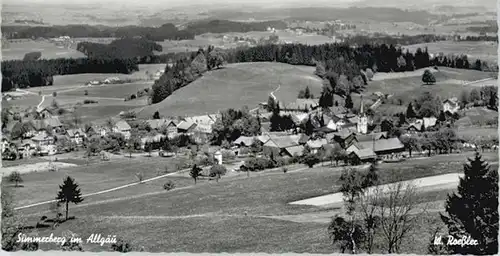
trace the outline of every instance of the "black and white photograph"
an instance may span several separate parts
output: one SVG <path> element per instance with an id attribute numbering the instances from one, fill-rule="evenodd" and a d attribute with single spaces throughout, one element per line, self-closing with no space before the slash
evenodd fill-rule
<path id="1" fill-rule="evenodd" d="M 113 252 L 148 254 L 152 253 L 345 254 L 498 255 L 499 211 L 498 44 L 497 1 L 493 0 L 188 0 L 71 0 L 1 0 L 1 240 L 3 253 L 47 254 L 77 252 L 104 254 Z"/>

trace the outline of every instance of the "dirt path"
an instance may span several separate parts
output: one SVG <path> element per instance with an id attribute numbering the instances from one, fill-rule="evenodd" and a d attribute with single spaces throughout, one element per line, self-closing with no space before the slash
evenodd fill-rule
<path id="1" fill-rule="evenodd" d="M 274 101 L 277 101 L 277 99 L 275 95 L 273 94 L 276 92 L 280 89 L 281 85 L 282 84 L 278 84 L 278 86 L 275 90 L 270 92 L 270 96 L 273 97 Z M 251 109 L 250 112 L 253 112 L 257 110 L 258 109 L 260 108 L 258 106 L 257 108 Z"/>
<path id="2" fill-rule="evenodd" d="M 464 174 L 452 173 L 449 174 L 439 175 L 409 180 L 403 182 L 407 183 L 408 182 L 413 184 L 417 188 L 422 188 L 418 191 L 427 190 L 437 190 L 445 188 L 451 188 L 456 187 L 460 177 Z M 298 201 L 292 202 L 289 204 L 296 205 L 304 205 L 323 206 L 321 207 L 330 206 L 341 205 L 343 202 L 343 196 L 341 192 L 332 194 L 316 197 Z M 389 184 L 386 184 L 379 187 L 383 192 L 389 190 L 392 184 L 393 185 L 397 183 L 393 183 Z M 373 188 L 369 188 L 368 193 L 373 190 Z"/>

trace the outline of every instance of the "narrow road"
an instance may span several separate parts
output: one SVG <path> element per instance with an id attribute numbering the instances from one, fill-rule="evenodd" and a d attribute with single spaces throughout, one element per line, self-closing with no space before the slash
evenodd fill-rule
<path id="1" fill-rule="evenodd" d="M 41 102 L 37 105 L 37 109 L 40 109 L 42 104 L 43 104 L 43 103 L 45 99 L 45 95 L 42 95 L 42 97 Z"/>
<path id="2" fill-rule="evenodd" d="M 273 91 L 270 92 L 270 96 L 273 97 L 274 101 L 277 101 L 277 99 L 275 95 L 273 94 L 276 92 L 280 89 L 281 85 L 280 83 L 277 88 Z M 257 110 L 258 109 L 260 108 L 258 106 L 257 108 L 251 109 L 250 112 L 253 112 Z"/>

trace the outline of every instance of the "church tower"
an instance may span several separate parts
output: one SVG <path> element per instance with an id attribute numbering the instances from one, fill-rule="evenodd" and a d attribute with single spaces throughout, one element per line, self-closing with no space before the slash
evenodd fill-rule
<path id="1" fill-rule="evenodd" d="M 358 118 L 357 128 L 357 132 L 361 134 L 367 134 L 368 119 L 363 109 L 364 109 L 364 103 L 362 95 L 361 97 L 361 101 L 360 112 Z"/>

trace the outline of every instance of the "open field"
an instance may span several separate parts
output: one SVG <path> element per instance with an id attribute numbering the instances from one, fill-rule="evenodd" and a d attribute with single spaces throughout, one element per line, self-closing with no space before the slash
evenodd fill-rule
<path id="1" fill-rule="evenodd" d="M 475 59 L 480 59 L 488 62 L 489 63 L 497 63 L 497 52 L 498 44 L 494 42 L 484 42 L 480 41 L 476 42 L 466 42 L 444 41 L 428 43 L 405 46 L 404 45 L 403 49 L 407 49 L 411 52 L 415 52 L 420 47 L 423 51 L 426 46 L 428 49 L 429 53 L 435 54 L 439 54 L 441 52 L 446 55 L 449 54 L 453 54 L 458 55 L 463 54 L 467 54 L 469 58 L 469 62 L 475 61 Z"/>
<path id="2" fill-rule="evenodd" d="M 235 48 L 241 45 L 246 45 L 248 42 L 237 42 L 240 40 L 234 40 L 235 37 L 248 39 L 252 39 L 258 42 L 262 38 L 267 39 L 274 33 L 267 31 L 251 31 L 253 32 L 239 33 L 234 32 L 226 33 L 209 33 L 195 36 L 195 39 L 191 40 L 184 40 L 174 41 L 166 40 L 162 42 L 158 42 L 163 48 L 162 53 L 196 51 L 200 48 L 206 48 L 209 44 L 219 48 L 226 49 Z M 290 43 L 298 43 L 312 45 L 318 45 L 328 43 L 334 43 L 335 41 L 329 37 L 312 33 L 307 33 L 299 34 L 292 31 L 279 30 L 274 34 L 278 36 L 281 43 L 289 42 Z"/>
<path id="3" fill-rule="evenodd" d="M 327 224 L 314 222 L 311 218 L 307 220 L 299 216 L 333 214 L 335 209 L 324 209 L 308 206 L 295 206 L 287 204 L 290 202 L 339 191 L 337 182 L 341 168 L 318 167 L 285 174 L 276 172 L 254 174 L 250 178 L 234 179 L 223 178 L 218 182 L 204 182 L 192 187 L 192 179 L 169 177 L 165 179 L 179 183 L 179 189 L 144 196 L 136 195 L 150 189 L 158 191 L 162 189 L 159 183 L 138 185 L 122 191 L 129 197 L 108 200 L 101 203 L 93 204 L 97 198 L 88 198 L 80 205 L 70 207 L 70 213 L 78 218 L 65 223 L 55 230 L 48 229 L 38 231 L 42 234 L 53 232 L 55 235 L 69 229 L 85 239 L 92 233 L 111 234 L 120 234 L 120 237 L 143 246 L 147 251 L 234 252 L 243 252 L 259 250 L 270 252 L 329 252 L 333 251 L 326 233 Z M 463 164 L 472 153 L 456 155 L 443 155 L 430 158 L 414 159 L 396 164 L 381 164 L 380 173 L 383 182 L 394 181 L 392 172 L 399 172 L 404 179 L 408 179 L 443 173 L 461 172 Z M 124 182 L 134 174 L 134 164 L 128 164 L 124 161 L 121 166 L 124 170 L 117 167 L 109 170 L 100 167 L 100 175 L 90 168 L 79 174 L 73 171 L 72 176 L 83 175 L 77 179 L 85 193 L 92 187 Z M 449 190 L 423 194 L 423 202 L 441 200 L 437 205 L 438 209 Z M 45 186 L 57 187 L 62 178 L 62 174 L 52 173 Z M 412 245 L 406 249 L 412 252 L 420 247 L 426 248 L 427 238 L 419 240 L 412 240 Z M 103 250 L 100 246 L 84 243 L 84 250 Z M 497 162 L 497 155 L 493 153 L 484 153 L 484 159 Z M 104 180 L 92 185 L 89 179 L 97 176 Z M 421 221 L 433 221 L 437 214 L 433 213 Z M 56 192 L 42 187 L 32 189 L 47 191 L 47 195 Z M 34 224 L 39 216 L 33 215 L 27 219 Z M 42 178 L 33 176 L 25 179 L 30 182 Z M 197 243 L 191 243 L 193 235 L 197 237 Z M 420 237 L 425 230 L 417 229 L 414 233 L 420 232 Z M 36 184 L 30 184 L 21 189 L 28 189 Z M 141 168 L 149 165 L 145 161 Z M 296 220 L 291 220 L 291 216 L 296 216 Z M 170 239 L 158 239 L 166 236 Z M 139 237 L 140 241 L 132 240 Z M 287 242 L 294 238 L 293 243 Z"/>
<path id="4" fill-rule="evenodd" d="M 146 88 L 151 88 L 152 82 L 144 82 L 141 81 L 137 82 L 122 84 L 108 84 L 92 86 L 84 86 L 70 91 L 64 92 L 58 95 L 77 96 L 88 97 L 119 98 L 123 99 L 126 97 L 137 93 L 137 92 Z M 84 96 L 86 90 L 89 95 Z"/>
<path id="5" fill-rule="evenodd" d="M 400 77 L 390 79 L 391 75 L 380 74 L 379 77 L 383 77 L 386 79 L 378 79 L 375 81 L 369 82 L 364 93 L 369 94 L 379 91 L 385 94 L 393 94 L 395 99 L 401 99 L 405 105 L 411 100 L 417 97 L 423 89 L 431 91 L 434 95 L 439 96 L 443 99 L 454 97 L 459 97 L 463 90 L 472 90 L 475 86 L 466 85 L 467 82 L 474 81 L 491 77 L 491 73 L 472 70 L 461 70 L 443 67 L 439 67 L 438 71 L 433 73 L 436 79 L 436 83 L 432 85 L 425 85 L 422 81 L 420 76 L 416 75 L 416 72 L 411 72 L 415 75 L 409 76 L 400 75 Z"/>
<path id="6" fill-rule="evenodd" d="M 212 113 L 229 108 L 240 108 L 245 105 L 251 109 L 257 106 L 258 103 L 267 101 L 269 94 L 277 89 L 279 84 L 281 84 L 280 88 L 274 94 L 280 102 L 287 104 L 295 100 L 300 90 L 308 86 L 314 95 L 319 95 L 322 87 L 322 81 L 312 73 L 304 71 L 299 67 L 280 63 L 260 62 L 258 63 L 245 63 L 231 64 L 221 69 L 208 72 L 202 77 L 190 84 L 176 91 L 170 96 L 159 103 L 148 106 L 138 115 L 142 118 L 150 118 L 157 109 L 161 115 L 167 116 L 190 115 Z"/>
<path id="7" fill-rule="evenodd" d="M 76 49 L 59 46 L 47 41 L 21 40 L 16 40 L 14 41 L 9 41 L 7 46 L 2 46 L 2 60 L 10 60 L 23 59 L 25 54 L 31 52 L 38 51 L 42 53 L 41 59 L 69 58 L 85 58 L 86 56 L 82 53 L 76 50 Z"/>

